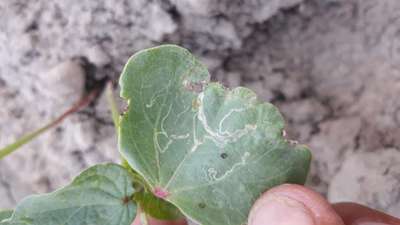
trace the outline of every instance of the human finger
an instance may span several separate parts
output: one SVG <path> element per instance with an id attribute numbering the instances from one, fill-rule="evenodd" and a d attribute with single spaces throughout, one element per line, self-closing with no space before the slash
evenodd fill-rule
<path id="1" fill-rule="evenodd" d="M 344 225 L 342 220 L 328 202 L 319 194 L 301 185 L 286 184 L 271 189 L 262 195 L 256 202 L 250 212 L 248 224 L 251 225 L 263 225 L 267 224 L 282 225 Z"/>

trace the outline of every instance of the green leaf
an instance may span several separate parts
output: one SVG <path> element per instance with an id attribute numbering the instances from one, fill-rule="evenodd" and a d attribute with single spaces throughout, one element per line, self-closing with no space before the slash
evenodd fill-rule
<path id="1" fill-rule="evenodd" d="M 13 212 L 13 210 L 0 210 L 0 222 L 3 220 L 8 219 L 10 216 L 11 218 L 11 216 Z"/>
<path id="2" fill-rule="evenodd" d="M 126 170 L 119 166 L 114 164 L 105 164 L 91 167 L 78 176 L 71 184 L 59 190 L 49 194 L 37 195 L 29 197 L 24 200 L 18 205 L 9 221 L 4 222 L 5 225 L 12 224 L 37 225 L 55 225 L 59 224 L 66 225 L 131 225 L 136 213 L 136 206 L 132 199 L 134 192 L 129 175 Z"/>
<path id="3" fill-rule="evenodd" d="M 239 87 L 229 91 L 217 83 L 209 83 L 209 74 L 206 68 L 201 64 L 185 49 L 170 44 L 138 52 L 130 59 L 125 67 L 120 80 L 121 96 L 128 101 L 129 106 L 120 123 L 119 143 L 121 152 L 132 168 L 145 178 L 155 195 L 174 204 L 187 216 L 204 225 L 240 225 L 246 223 L 249 211 L 254 202 L 265 190 L 282 183 L 304 183 L 309 167 L 311 155 L 306 147 L 285 140 L 283 136 L 284 121 L 278 110 L 272 104 L 259 102 L 251 90 Z"/>
<path id="4" fill-rule="evenodd" d="M 177 208 L 172 204 L 162 199 L 156 197 L 151 193 L 143 191 L 144 192 L 140 192 L 135 195 L 135 199 L 140 206 L 141 209 L 148 215 L 149 215 L 154 218 L 161 220 L 175 220 L 184 217 L 178 208 Z"/>
<path id="5" fill-rule="evenodd" d="M 18 222 L 6 220 L 2 221 L 0 221 L 0 225 L 30 225 L 27 223 L 19 221 L 21 222 Z"/>
<path id="6" fill-rule="evenodd" d="M 175 220 L 184 217 L 178 208 L 177 208 L 172 204 L 162 199 L 156 197 L 151 193 L 151 189 L 142 176 L 141 176 L 130 167 L 126 160 L 124 160 L 122 165 L 130 174 L 137 188 L 138 192 L 135 193 L 134 199 L 140 207 L 141 210 L 145 212 L 145 214 L 149 215 L 154 218 L 161 220 Z"/>

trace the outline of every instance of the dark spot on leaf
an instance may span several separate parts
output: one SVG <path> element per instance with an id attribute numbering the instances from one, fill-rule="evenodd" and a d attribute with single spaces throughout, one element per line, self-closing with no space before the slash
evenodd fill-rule
<path id="1" fill-rule="evenodd" d="M 199 208 L 204 209 L 206 206 L 206 204 L 204 203 L 199 203 L 198 206 Z"/>
<path id="2" fill-rule="evenodd" d="M 128 204 L 130 200 L 129 196 L 125 196 L 122 200 L 122 201 L 124 205 Z"/>
<path id="3" fill-rule="evenodd" d="M 225 159 L 229 156 L 228 155 L 227 153 L 223 153 L 219 156 L 223 159 Z"/>

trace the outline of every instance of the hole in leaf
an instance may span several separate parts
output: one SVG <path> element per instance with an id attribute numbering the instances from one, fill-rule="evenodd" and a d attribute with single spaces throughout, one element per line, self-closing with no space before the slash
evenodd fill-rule
<path id="1" fill-rule="evenodd" d="M 200 93 L 202 90 L 203 92 L 203 90 L 205 86 L 205 82 L 203 81 L 195 81 L 185 80 L 184 79 L 183 84 L 186 90 L 191 91 L 196 93 Z"/>
<path id="2" fill-rule="evenodd" d="M 227 153 L 223 153 L 219 156 L 223 159 L 225 159 L 229 156 L 228 155 Z"/>
<path id="3" fill-rule="evenodd" d="M 206 206 L 206 204 L 204 203 L 199 203 L 198 206 L 199 208 L 204 209 Z"/>

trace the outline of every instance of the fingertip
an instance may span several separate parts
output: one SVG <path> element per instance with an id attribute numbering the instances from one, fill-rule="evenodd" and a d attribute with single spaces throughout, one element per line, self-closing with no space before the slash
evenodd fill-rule
<path id="1" fill-rule="evenodd" d="M 289 184 L 278 186 L 271 189 L 265 193 L 257 200 L 252 209 L 249 216 L 249 225 L 260 225 L 274 222 L 275 225 L 284 224 L 313 225 L 344 225 L 343 222 L 330 205 L 321 195 L 301 185 Z"/>
<path id="2" fill-rule="evenodd" d="M 346 202 L 338 203 L 332 205 L 334 209 L 341 217 L 345 223 L 351 225 L 374 224 L 400 225 L 400 219 L 394 217 L 384 213 L 367 207 L 356 203 Z"/>

